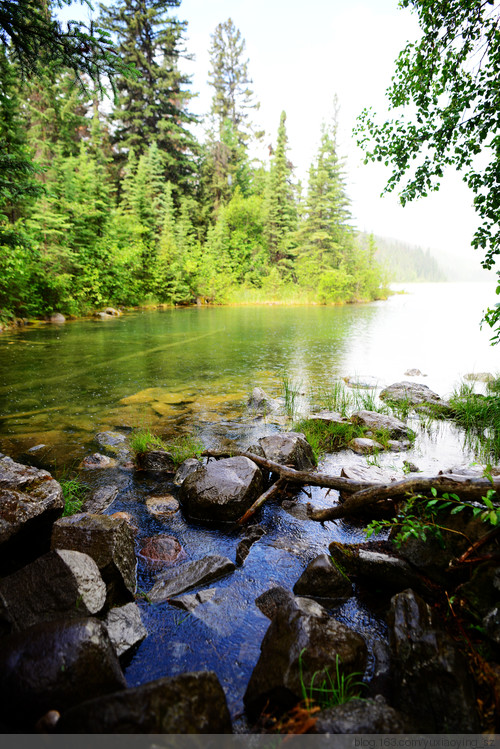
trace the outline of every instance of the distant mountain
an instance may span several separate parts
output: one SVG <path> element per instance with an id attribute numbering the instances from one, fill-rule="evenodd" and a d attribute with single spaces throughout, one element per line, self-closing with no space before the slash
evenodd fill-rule
<path id="1" fill-rule="evenodd" d="M 392 282 L 439 282 L 459 279 L 449 279 L 448 275 L 429 249 L 424 250 L 420 247 L 395 239 L 375 235 L 374 238 L 377 249 L 376 258 L 381 265 L 386 269 L 388 280 Z M 359 232 L 358 237 L 362 245 L 367 247 L 369 234 Z"/>

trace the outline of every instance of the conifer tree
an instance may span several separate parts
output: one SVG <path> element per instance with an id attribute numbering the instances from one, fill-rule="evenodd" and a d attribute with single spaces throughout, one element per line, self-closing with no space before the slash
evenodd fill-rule
<path id="1" fill-rule="evenodd" d="M 266 236 L 271 262 L 289 266 L 293 256 L 294 234 L 297 228 L 297 210 L 291 178 L 293 168 L 287 157 L 288 141 L 286 130 L 286 114 L 283 110 L 280 119 L 276 149 L 271 164 L 266 193 Z"/>
<path id="2" fill-rule="evenodd" d="M 116 37 L 119 49 L 126 63 L 134 66 L 139 74 L 135 77 L 120 76 L 116 80 L 118 95 L 117 106 L 112 115 L 115 126 L 113 140 L 122 156 L 133 147 L 139 157 L 155 141 L 162 156 L 164 178 L 186 190 L 195 168 L 193 157 L 197 149 L 197 142 L 187 128 L 196 118 L 188 112 L 187 107 L 192 95 L 187 89 L 191 79 L 179 70 L 178 61 L 182 52 L 182 36 L 187 24 L 167 15 L 169 8 L 180 6 L 180 0 L 118 0 L 115 4 L 108 7 L 101 5 L 102 23 Z"/>

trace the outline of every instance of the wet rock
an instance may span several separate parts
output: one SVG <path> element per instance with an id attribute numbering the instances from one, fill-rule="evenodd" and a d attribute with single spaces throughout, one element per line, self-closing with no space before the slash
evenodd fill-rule
<path id="1" fill-rule="evenodd" d="M 283 465 L 289 466 L 299 470 L 310 470 L 315 467 L 316 461 L 311 447 L 302 433 L 288 432 L 286 433 L 276 434 L 265 437 L 259 439 L 259 443 L 262 448 L 267 459 Z"/>
<path id="2" fill-rule="evenodd" d="M 116 432 L 111 432 L 102 432 L 98 433 L 95 437 L 96 442 L 103 447 L 109 447 L 113 448 L 121 446 L 126 440 L 126 436 L 120 433 Z"/>
<path id="3" fill-rule="evenodd" d="M 82 506 L 82 512 L 86 513 L 97 514 L 103 513 L 111 504 L 116 497 L 119 491 L 119 487 L 114 484 L 99 487 L 87 498 Z"/>
<path id="4" fill-rule="evenodd" d="M 329 547 L 332 560 L 347 576 L 354 576 L 370 586 L 374 585 L 394 591 L 403 591 L 410 585 L 420 591 L 429 592 L 430 588 L 429 582 L 421 575 L 406 561 L 387 552 L 377 551 L 359 547 L 355 545 L 346 545 L 336 542 L 332 542 Z"/>
<path id="5" fill-rule="evenodd" d="M 376 377 L 370 376 L 358 376 L 349 376 L 343 377 L 344 382 L 351 388 L 366 389 L 372 389 L 378 387 L 378 381 Z"/>
<path id="6" fill-rule="evenodd" d="M 477 567 L 474 571 L 470 580 L 463 584 L 457 589 L 457 593 L 460 597 L 469 611 L 477 620 L 481 620 L 489 614 L 491 610 L 497 607 L 500 602 L 500 568 L 498 565 L 485 563 Z"/>
<path id="7" fill-rule="evenodd" d="M 393 384 L 381 391 L 379 397 L 383 400 L 395 403 L 406 403 L 413 406 L 429 405 L 430 404 L 444 407 L 448 407 L 447 402 L 425 385 L 406 381 Z"/>
<path id="8" fill-rule="evenodd" d="M 54 524 L 52 538 L 52 549 L 71 549 L 86 553 L 94 559 L 107 586 L 107 605 L 124 603 L 132 599 L 136 588 L 136 561 L 133 536 L 127 523 L 123 520 L 104 515 L 94 515 L 81 513 L 61 519 Z"/>
<path id="9" fill-rule="evenodd" d="M 314 597 L 337 599 L 344 599 L 350 597 L 353 593 L 353 585 L 347 576 L 341 572 L 339 568 L 333 564 L 331 559 L 328 555 L 322 554 L 311 561 L 293 587 L 293 592 L 297 595 L 308 595 Z"/>
<path id="10" fill-rule="evenodd" d="M 490 611 L 489 611 L 483 619 L 482 623 L 486 634 L 489 638 L 491 640 L 498 645 L 500 645 L 500 608 L 497 606 Z"/>
<path id="11" fill-rule="evenodd" d="M 209 671 L 205 671 L 161 679 L 98 699 L 88 701 L 63 714 L 58 724 L 58 733 L 109 734 L 232 734 L 231 721 L 224 692 L 215 674 Z"/>
<path id="12" fill-rule="evenodd" d="M 122 520 L 126 523 L 130 530 L 133 536 L 137 535 L 139 529 L 135 522 L 133 516 L 129 513 L 124 511 L 121 511 L 110 514 L 109 517 L 120 520 Z"/>
<path id="13" fill-rule="evenodd" d="M 50 535 L 52 523 L 63 513 L 64 501 L 61 487 L 48 472 L 20 464 L 3 455 L 0 459 L 0 574 L 6 574 L 42 554 L 50 548 Z"/>
<path id="14" fill-rule="evenodd" d="M 303 504 L 295 499 L 293 500 L 283 500 L 281 503 L 281 507 L 290 515 L 302 521 L 308 522 L 310 519 L 308 513 L 307 505 Z"/>
<path id="15" fill-rule="evenodd" d="M 210 462 L 187 477 L 180 489 L 180 501 L 184 511 L 190 519 L 210 521 L 231 521 L 236 520 L 244 514 L 262 492 L 262 475 L 258 467 L 246 457 L 239 456 Z"/>
<path id="16" fill-rule="evenodd" d="M 148 633 L 143 624 L 138 606 L 134 603 L 129 603 L 121 607 L 117 607 L 110 610 L 105 621 L 108 634 L 117 656 L 121 656 L 128 652 L 145 638 Z"/>
<path id="17" fill-rule="evenodd" d="M 396 471 L 376 466 L 369 466 L 363 463 L 361 464 L 346 466 L 342 467 L 340 476 L 351 479 L 355 481 L 367 481 L 367 482 L 388 484 L 402 477 Z"/>
<path id="18" fill-rule="evenodd" d="M 373 660 L 372 672 L 368 686 L 370 696 L 374 697 L 380 694 L 389 697 L 392 695 L 392 687 L 391 652 L 388 643 L 380 639 L 374 639 L 371 643 L 371 652 Z"/>
<path id="19" fill-rule="evenodd" d="M 346 703 L 321 711 L 315 715 L 315 723 L 311 732 L 315 734 L 398 734 L 405 733 L 407 729 L 404 717 L 397 711 L 386 703 L 383 696 L 379 695 L 373 699 L 354 699 Z"/>
<path id="20" fill-rule="evenodd" d="M 266 591 L 255 600 L 256 605 L 267 618 L 272 619 L 280 608 L 289 604 L 294 601 L 294 596 L 292 592 L 280 586 L 276 586 Z"/>
<path id="21" fill-rule="evenodd" d="M 407 370 L 404 374 L 406 376 L 424 376 L 422 377 L 428 376 L 424 374 L 417 368 L 412 368 Z"/>
<path id="22" fill-rule="evenodd" d="M 83 470 L 101 469 L 105 469 L 113 467 L 116 465 L 116 460 L 105 455 L 99 453 L 95 453 L 85 457 L 80 464 L 79 468 Z"/>
<path id="23" fill-rule="evenodd" d="M 145 452 L 137 454 L 136 459 L 138 467 L 145 471 L 164 472 L 173 473 L 175 470 L 175 463 L 172 455 L 168 451 L 157 449 L 159 450 L 149 450 Z"/>
<path id="24" fill-rule="evenodd" d="M 398 555 L 405 559 L 415 568 L 438 584 L 447 584 L 449 579 L 447 571 L 451 562 L 462 554 L 469 546 L 487 533 L 488 529 L 480 519 L 472 517 L 468 510 L 458 514 L 440 515 L 440 521 L 444 527 L 451 530 L 442 530 L 444 545 L 436 538 L 430 535 L 424 540 L 412 537 L 408 538 L 398 549 Z M 409 581 L 408 585 L 414 586 Z M 394 530 L 390 537 L 395 534 Z"/>
<path id="25" fill-rule="evenodd" d="M 97 320 L 105 321 L 106 320 L 112 320 L 114 317 L 114 315 L 108 313 L 103 311 L 96 311 L 94 314 L 94 318 Z"/>
<path id="26" fill-rule="evenodd" d="M 138 554 L 147 562 L 148 567 L 152 569 L 159 569 L 166 566 L 172 565 L 186 558 L 187 554 L 177 539 L 171 536 L 163 534 L 148 538 L 143 540 L 143 546 Z"/>
<path id="27" fill-rule="evenodd" d="M 387 450 L 394 452 L 400 452 L 408 450 L 412 447 L 410 440 L 388 440 L 387 445 Z"/>
<path id="28" fill-rule="evenodd" d="M 176 607 L 184 610 L 192 614 L 197 607 L 211 601 L 217 592 L 217 588 L 209 588 L 193 594 L 189 594 L 168 600 L 170 604 Z"/>
<path id="29" fill-rule="evenodd" d="M 238 566 L 242 565 L 249 553 L 251 546 L 265 534 L 265 531 L 263 527 L 259 525 L 252 525 L 247 528 L 244 536 L 238 544 L 236 551 L 236 563 Z"/>
<path id="30" fill-rule="evenodd" d="M 48 322 L 49 322 L 53 324 L 63 324 L 67 321 L 66 320 L 65 316 L 61 313 L 52 313 L 48 318 Z"/>
<path id="31" fill-rule="evenodd" d="M 9 726 L 28 730 L 51 709 L 61 713 L 89 698 L 101 696 L 125 688 L 126 682 L 104 624 L 94 618 L 84 618 L 71 621 L 53 621 L 33 626 L 2 641 L 0 657 L 0 715 Z"/>
<path id="32" fill-rule="evenodd" d="M 159 517 L 170 517 L 176 513 L 179 509 L 179 503 L 171 494 L 160 496 L 151 496 L 146 499 L 146 509 L 153 515 Z"/>
<path id="33" fill-rule="evenodd" d="M 352 414 L 351 420 L 354 424 L 358 424 L 372 430 L 383 430 L 388 432 L 390 437 L 394 439 L 398 439 L 402 437 L 407 437 L 412 431 L 398 418 L 372 411 L 362 410 Z"/>
<path id="34" fill-rule="evenodd" d="M 271 398 L 261 387 L 255 387 L 248 401 L 248 407 L 253 410 L 263 414 L 278 411 L 281 406 L 278 400 Z"/>
<path id="35" fill-rule="evenodd" d="M 350 419 L 343 417 L 340 413 L 331 411 L 322 411 L 317 413 L 312 414 L 307 418 L 310 420 L 316 420 L 321 421 L 327 424 L 336 423 L 348 423 Z"/>
<path id="36" fill-rule="evenodd" d="M 178 468 L 174 477 L 174 484 L 180 487 L 186 478 L 197 470 L 202 466 L 201 462 L 195 458 L 188 458 Z"/>
<path id="37" fill-rule="evenodd" d="M 191 589 L 211 582 L 234 571 L 236 566 L 227 558 L 219 555 L 214 555 L 192 562 L 188 562 L 160 575 L 148 594 L 148 598 L 154 603 L 160 603 Z"/>
<path id="38" fill-rule="evenodd" d="M 118 310 L 114 308 L 110 307 L 108 307 L 104 309 L 104 313 L 108 315 L 115 316 L 121 316 L 122 313 Z"/>
<path id="39" fill-rule="evenodd" d="M 372 454 L 375 452 L 383 451 L 384 447 L 380 443 L 373 439 L 366 437 L 357 437 L 359 438 L 354 438 L 348 443 L 348 447 L 356 453 L 359 454 Z"/>
<path id="40" fill-rule="evenodd" d="M 458 650 L 453 642 L 446 634 L 434 627 L 430 607 L 410 589 L 394 596 L 389 614 L 390 639 L 394 668 L 394 707 L 410 711 L 416 731 L 431 733 L 477 733 L 479 729 L 473 680 L 468 670 L 466 659 Z"/>
<path id="41" fill-rule="evenodd" d="M 103 608 L 106 598 L 106 588 L 95 562 L 89 555 L 77 551 L 57 550 L 48 553 L 11 575 L 0 580 L 0 618 L 8 623 L 15 632 L 39 623 L 64 617 L 73 618 L 96 614 Z"/>
<path id="42" fill-rule="evenodd" d="M 325 613 L 319 616 L 304 613 L 292 603 L 278 608 L 273 618 L 261 645 L 261 655 L 253 671 L 244 696 L 245 707 L 250 718 L 256 718 L 265 706 L 285 710 L 289 709 L 302 699 L 301 674 L 303 683 L 309 685 L 314 677 L 319 681 L 326 676 L 326 668 L 335 679 L 337 661 L 340 673 L 347 675 L 353 673 L 363 674 L 366 665 L 367 649 L 362 637 Z"/>

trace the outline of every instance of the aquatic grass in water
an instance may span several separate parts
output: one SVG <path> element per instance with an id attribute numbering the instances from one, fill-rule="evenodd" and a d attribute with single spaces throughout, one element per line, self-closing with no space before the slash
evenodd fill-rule
<path id="1" fill-rule="evenodd" d="M 317 706 L 321 709 L 325 709 L 346 703 L 354 699 L 360 699 L 361 689 L 366 687 L 365 683 L 359 680 L 362 675 L 359 671 L 346 675 L 340 671 L 340 658 L 336 654 L 335 673 L 332 678 L 327 667 L 314 673 L 309 684 L 304 683 L 303 662 L 304 647 L 299 656 L 299 677 L 303 701 L 308 710 Z"/>
<path id="2" fill-rule="evenodd" d="M 492 458 L 496 461 L 500 459 L 500 394 L 485 395 L 474 392 L 473 386 L 461 384 L 450 399 L 454 421 L 465 430 L 465 445 L 474 451 L 477 457 L 482 460 L 488 461 Z"/>
<path id="3" fill-rule="evenodd" d="M 72 479 L 61 479 L 59 482 L 63 491 L 64 505 L 63 518 L 80 512 L 84 502 L 90 490 L 90 486 L 76 478 Z"/>
<path id="4" fill-rule="evenodd" d="M 300 394 L 300 384 L 295 386 L 285 372 L 282 376 L 282 389 L 285 405 L 285 411 L 290 419 L 294 419 L 297 412 L 297 401 Z"/>

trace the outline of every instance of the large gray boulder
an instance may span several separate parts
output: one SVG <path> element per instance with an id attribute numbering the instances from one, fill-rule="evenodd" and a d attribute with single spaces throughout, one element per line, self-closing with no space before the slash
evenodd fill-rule
<path id="1" fill-rule="evenodd" d="M 73 619 L 78 617 L 97 614 L 103 608 L 106 598 L 106 588 L 96 564 L 91 557 L 78 551 L 64 550 L 56 550 L 48 553 L 29 565 L 0 580 L 0 619 L 7 623 L 12 630 L 19 631 L 38 623 L 63 618 Z"/>
<path id="2" fill-rule="evenodd" d="M 143 624 L 138 606 L 134 603 L 129 603 L 123 606 L 111 609 L 106 617 L 105 624 L 111 641 L 116 653 L 119 657 L 127 653 L 144 639 L 148 633 Z"/>
<path id="3" fill-rule="evenodd" d="M 296 595 L 317 597 L 321 598 L 342 599 L 349 598 L 353 593 L 353 585 L 347 576 L 340 570 L 338 566 L 334 565 L 330 556 L 323 554 L 311 561 L 293 587 L 293 591 Z"/>
<path id="4" fill-rule="evenodd" d="M 316 464 L 316 460 L 311 447 L 302 433 L 290 432 L 271 435 L 259 439 L 259 444 L 262 448 L 267 459 L 277 463 L 289 466 L 298 470 L 310 470 L 314 468 Z"/>
<path id="5" fill-rule="evenodd" d="M 352 422 L 372 430 L 383 430 L 389 433 L 390 437 L 396 439 L 403 437 L 407 437 L 411 434 L 411 430 L 398 418 L 372 411 L 363 410 L 352 413 L 351 420 Z"/>
<path id="6" fill-rule="evenodd" d="M 108 592 L 108 603 L 124 603 L 133 598 L 136 587 L 136 558 L 132 531 L 125 520 L 103 515 L 81 513 L 59 519 L 53 526 L 52 549 L 70 549 L 82 552 L 92 557 L 96 563 L 107 586 Z"/>
<path id="7" fill-rule="evenodd" d="M 148 599 L 154 603 L 159 603 L 199 586 L 205 585 L 234 571 L 236 567 L 228 558 L 217 555 L 213 555 L 195 561 L 182 564 L 158 576 L 157 581 L 148 593 Z"/>
<path id="8" fill-rule="evenodd" d="M 401 403 L 419 407 L 431 404 L 437 406 L 448 407 L 448 403 L 442 399 L 439 395 L 432 391 L 428 386 L 408 381 L 402 381 L 391 385 L 381 391 L 379 397 L 386 402 L 399 404 Z"/>
<path id="9" fill-rule="evenodd" d="M 388 705 L 381 694 L 372 699 L 353 699 L 343 704 L 322 710 L 314 716 L 315 722 L 311 732 L 315 734 L 401 734 L 407 731 L 405 719 L 398 711 Z"/>
<path id="10" fill-rule="evenodd" d="M 259 468 L 248 458 L 241 456 L 237 456 L 210 462 L 187 477 L 181 487 L 179 498 L 184 511 L 190 519 L 206 521 L 233 521 L 239 519 L 253 503 L 262 492 L 262 475 Z"/>
<path id="11" fill-rule="evenodd" d="M 244 696 L 245 707 L 250 718 L 256 718 L 267 704 L 272 709 L 288 710 L 303 698 L 302 684 L 309 686 L 314 678 L 317 683 L 326 678 L 326 670 L 335 681 L 337 664 L 341 673 L 347 675 L 357 673 L 361 679 L 366 666 L 367 648 L 361 636 L 328 615 L 325 609 L 312 602 L 315 614 L 304 611 L 293 601 L 278 608 L 265 635 L 261 645 L 261 655 L 253 671 Z"/>
<path id="12" fill-rule="evenodd" d="M 174 677 L 160 679 L 135 688 L 124 690 L 102 698 L 90 700 L 63 714 L 57 726 L 57 733 L 101 734 L 232 734 L 231 721 L 224 692 L 214 672 L 206 672 L 187 673 Z"/>
<path id="13" fill-rule="evenodd" d="M 0 655 L 0 718 L 11 727 L 29 732 L 36 721 L 51 709 L 62 712 L 87 699 L 104 695 L 126 687 L 126 682 L 104 624 L 94 618 L 83 618 L 71 621 L 59 620 L 36 625 L 3 640 Z"/>
<path id="14" fill-rule="evenodd" d="M 474 684 L 465 658 L 458 650 L 454 642 L 434 625 L 430 607 L 410 589 L 393 597 L 389 614 L 390 641 L 393 663 L 394 687 L 393 703 L 396 708 L 410 712 L 415 730 L 430 733 L 478 733 L 480 728 L 477 714 Z"/>
<path id="15" fill-rule="evenodd" d="M 64 501 L 61 487 L 48 472 L 14 462 L 11 458 L 4 456 L 0 458 L 0 574 L 5 574 L 30 561 L 50 549 L 50 532 L 52 523 L 63 513 Z"/>

